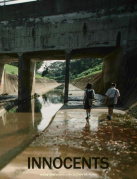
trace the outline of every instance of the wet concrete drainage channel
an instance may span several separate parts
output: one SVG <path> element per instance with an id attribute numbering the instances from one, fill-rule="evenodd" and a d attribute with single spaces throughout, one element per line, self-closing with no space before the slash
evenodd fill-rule
<path id="1" fill-rule="evenodd" d="M 21 152 L 34 140 L 36 136 L 39 136 L 42 132 L 44 130 L 48 127 L 57 111 L 63 106 L 63 91 L 64 85 L 60 85 L 54 89 L 48 92 L 47 92 L 41 96 L 37 96 L 37 98 L 34 98 L 29 101 L 24 102 L 17 106 L 17 96 L 2 96 L 1 98 L 2 108 L 0 111 L 0 145 L 0 169 L 1 169 L 8 163 L 17 155 Z M 22 112 L 18 112 L 18 110 L 20 111 Z"/>
<path id="2" fill-rule="evenodd" d="M 54 89 L 40 96 L 35 99 L 34 98 L 29 101 L 24 102 L 17 106 L 18 101 L 17 100 L 17 96 L 9 95 L 11 96 L 4 96 L 6 95 L 1 96 L 1 102 L 3 106 L 3 107 L 0 112 L 0 116 L 1 120 L 0 121 L 1 125 L 0 140 L 0 169 L 1 169 L 12 159 L 27 147 L 35 137 L 39 136 L 49 125 L 54 117 L 57 111 L 64 105 L 63 102 L 64 102 L 63 93 L 64 85 L 60 85 Z M 65 104 L 69 107 L 70 106 L 77 106 L 77 108 L 81 108 L 83 99 L 82 91 L 75 87 L 74 90 L 72 85 L 71 87 L 72 89 L 69 94 L 69 100 L 67 104 Z M 96 99 L 97 103 L 95 103 L 96 106 L 100 105 L 104 99 L 101 95 L 96 95 Z M 18 108 L 20 111 L 22 112 L 18 112 Z"/>
<path id="3" fill-rule="evenodd" d="M 11 161 L 6 167 L 2 169 L 0 176 L 4 179 L 9 179 L 18 178 L 16 179 L 24 178 L 28 179 L 33 177 L 36 178 L 44 178 L 44 175 L 56 174 L 60 174 L 60 178 L 69 178 L 69 174 L 81 174 L 78 179 L 83 179 L 84 174 L 87 173 L 86 178 L 101 178 L 110 179 L 121 178 L 128 179 L 137 178 L 136 168 L 137 152 L 137 120 L 128 115 L 123 111 L 116 108 L 111 122 L 106 119 L 107 112 L 107 108 L 103 107 L 99 107 L 104 100 L 104 96 L 96 95 L 96 105 L 92 110 L 89 122 L 87 123 L 85 119 L 85 112 L 82 105 L 83 91 L 82 91 L 71 86 L 69 93 L 69 102 L 63 106 L 63 102 L 60 103 L 60 99 L 63 100 L 62 91 L 60 93 L 56 94 L 54 90 L 46 94 L 44 98 L 35 99 L 41 101 L 35 104 L 35 108 L 36 113 L 19 113 L 18 117 L 14 118 L 14 113 L 10 113 L 12 119 L 8 120 L 9 132 L 4 134 L 4 133 L 0 136 L 1 146 L 4 145 L 4 139 L 6 138 L 10 145 L 8 146 L 12 148 L 13 142 L 11 146 L 10 141 L 16 141 L 16 146 L 20 146 L 20 151 L 13 147 L 13 152 L 17 152 L 14 156 L 23 150 L 23 152 Z M 27 169 L 27 157 L 34 157 L 38 160 L 40 156 L 48 158 L 60 157 L 63 159 L 69 156 L 72 158 L 83 156 L 87 159 L 90 157 L 97 157 L 101 158 L 105 156 L 109 159 L 109 168 L 102 170 L 99 163 L 96 170 L 94 167 L 94 160 L 92 163 L 92 169 L 75 170 L 71 169 L 66 171 L 63 167 L 59 170 L 54 169 L 50 170 L 46 167 L 44 170 L 34 169 Z M 53 102 L 62 106 L 60 110 L 56 114 L 51 122 L 51 118 L 49 115 L 49 124 L 47 128 L 43 131 L 45 124 L 44 118 L 46 113 L 39 113 L 39 108 L 50 114 L 49 104 L 47 101 Z M 16 125 L 14 125 L 14 132 L 12 126 L 15 122 L 12 120 L 16 119 Z M 7 155 L 8 160 L 10 156 L 10 151 Z M 21 115 L 24 115 L 23 120 L 21 120 Z M 24 140 L 28 137 L 28 143 Z M 12 135 L 10 135 L 10 126 L 11 130 Z M 51 112 L 53 115 L 53 106 Z M 42 109 L 42 108 L 41 105 L 46 107 Z M 30 110 L 34 109 L 31 106 Z M 64 172 L 64 177 L 61 176 Z M 33 101 L 31 104 L 34 106 Z M 6 150 L 2 147 L 3 151 Z"/>

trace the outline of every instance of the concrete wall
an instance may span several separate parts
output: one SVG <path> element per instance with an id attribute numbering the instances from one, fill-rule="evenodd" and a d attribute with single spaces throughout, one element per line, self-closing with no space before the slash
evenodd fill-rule
<path id="1" fill-rule="evenodd" d="M 3 93 L 4 93 L 5 85 L 5 71 L 4 64 L 2 63 L 0 63 L 0 94 Z"/>
<path id="2" fill-rule="evenodd" d="M 84 90 L 85 87 L 87 83 L 91 82 L 96 93 L 103 94 L 104 96 L 107 90 L 110 86 L 111 82 L 117 83 L 117 87 L 120 91 L 120 97 L 119 104 L 124 106 L 123 107 L 126 109 L 132 105 L 133 103 L 134 105 L 130 108 L 134 107 L 133 111 L 137 110 L 137 72 L 136 67 L 137 53 L 137 49 L 132 50 L 134 51 L 127 52 L 123 57 L 122 53 L 122 49 L 121 48 L 117 48 L 117 49 L 104 58 L 103 64 L 103 68 L 101 73 L 90 76 L 90 75 L 80 79 L 77 79 L 72 83 L 76 86 Z M 135 117 L 137 115 L 137 111 L 136 113 Z"/>
<path id="3" fill-rule="evenodd" d="M 99 16 L 111 14 L 117 14 L 125 12 L 132 12 L 136 10 L 137 8 L 137 4 L 136 0 L 38 0 L 40 1 L 25 3 L 13 5 L 9 5 L 4 7 L 0 7 L 0 20 L 15 20 L 25 18 L 31 18 L 43 16 L 47 16 L 71 13 L 83 11 L 88 12 L 94 12 L 98 13 L 95 15 Z"/>
<path id="4" fill-rule="evenodd" d="M 2 91 L 0 89 L 0 94 L 14 94 L 14 95 L 16 94 L 17 96 L 18 92 L 18 76 L 13 74 L 6 74 L 5 72 L 5 87 L 4 89 L 6 90 Z M 58 83 L 54 80 L 46 79 L 42 79 L 36 78 L 35 83 L 35 92 L 39 94 L 42 94 L 53 89 L 54 88 L 60 85 L 59 83 Z"/>
<path id="5" fill-rule="evenodd" d="M 5 62 L 9 57 L 12 61 L 18 58 L 15 54 L 20 52 L 25 53 L 29 53 L 30 57 L 37 60 L 42 59 L 42 60 L 49 59 L 65 59 L 65 55 L 64 51 L 69 50 L 67 49 L 74 50 L 83 49 L 102 48 L 102 47 L 109 48 L 119 46 L 121 46 L 125 52 L 137 47 L 137 38 L 136 34 L 137 24 L 137 1 L 133 0 L 121 0 L 117 1 L 113 0 L 66 0 L 41 0 L 39 1 L 19 4 L 3 6 L 0 7 L 0 62 L 2 59 L 4 54 L 11 55 L 4 58 Z M 98 49 L 96 54 L 99 58 L 107 55 L 100 53 Z M 79 58 L 79 50 L 74 58 Z M 34 54 L 29 52 L 38 52 L 40 53 Z M 39 52 L 46 52 L 44 55 Z M 54 51 L 54 55 L 49 52 Z M 55 55 L 58 50 L 59 55 Z"/>
<path id="6" fill-rule="evenodd" d="M 80 12 L 82 13 L 74 13 L 63 15 L 52 16 L 35 18 L 31 18 L 14 21 L 1 21 L 0 26 L 0 54 L 4 53 L 33 52 L 57 50 L 65 50 L 70 49 L 72 50 L 79 49 L 107 47 L 107 48 L 114 47 L 119 44 L 126 51 L 130 50 L 137 47 L 137 38 L 136 34 L 137 24 L 137 13 L 130 13 L 121 15 L 103 16 L 99 18 L 95 17 L 93 13 Z M 62 56 L 65 54 L 63 52 Z M 57 59 L 57 57 L 54 58 Z"/>
<path id="7" fill-rule="evenodd" d="M 137 49 L 137 1 L 133 0 L 121 0 L 117 1 L 113 0 L 95 0 L 97 1 L 89 0 L 48 0 L 43 1 L 14 5 L 10 6 L 0 7 L 0 63 L 5 63 L 8 61 L 18 61 L 18 55 L 25 56 L 26 60 L 22 60 L 19 71 L 19 78 L 26 80 L 28 76 L 23 77 L 23 70 L 25 75 L 25 70 L 21 67 L 28 64 L 30 60 L 36 61 L 50 59 L 64 59 L 67 51 L 71 52 L 71 58 L 96 57 L 105 58 L 105 65 L 109 64 L 110 65 L 116 64 L 117 65 L 111 68 L 114 73 L 107 80 L 109 73 L 104 70 L 102 83 L 105 85 L 104 89 L 105 91 L 107 86 L 112 80 L 114 75 L 117 83 L 118 81 L 118 76 L 117 72 L 119 67 L 123 63 L 123 56 Z M 29 68 L 30 74 L 28 80 L 26 92 L 26 96 L 30 95 L 31 90 L 34 86 L 32 83 L 31 72 L 31 68 Z M 20 79 L 19 91 L 24 94 L 23 90 L 26 87 Z M 119 47 L 121 47 L 121 57 L 117 58 L 117 51 L 114 50 Z M 113 50 L 114 53 L 113 57 L 110 55 Z M 120 76 L 124 77 L 124 70 Z M 125 83 L 121 89 L 126 85 Z"/>

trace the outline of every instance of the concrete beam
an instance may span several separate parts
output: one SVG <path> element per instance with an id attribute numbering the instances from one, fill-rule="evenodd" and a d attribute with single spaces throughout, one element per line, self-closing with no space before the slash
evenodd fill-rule
<path id="1" fill-rule="evenodd" d="M 21 100 L 30 99 L 33 94 L 34 94 L 35 84 L 35 62 L 34 62 L 30 59 L 29 59 L 22 54 L 18 54 L 19 56 L 19 60 L 18 77 L 18 99 Z"/>
<path id="2" fill-rule="evenodd" d="M 20 52 L 25 53 L 23 52 L 30 53 L 37 52 L 37 55 L 44 59 L 43 52 L 41 51 L 48 51 L 49 55 L 44 58 L 56 58 L 54 54 L 50 51 L 58 51 L 58 58 L 63 58 L 64 53 L 62 52 L 69 48 L 77 50 L 83 49 L 102 48 L 109 48 L 119 46 L 124 47 L 124 52 L 129 51 L 137 47 L 136 26 L 137 12 L 127 14 L 108 16 L 95 17 L 90 11 L 89 13 L 83 12 L 78 12 L 80 13 L 62 14 L 55 16 L 41 16 L 38 18 L 32 18 L 22 19 L 14 21 L 0 21 L 0 53 L 3 54 L 13 53 L 15 54 Z"/>
<path id="3" fill-rule="evenodd" d="M 110 13 L 113 14 L 121 14 L 124 12 L 133 12 L 137 10 L 137 5 L 136 7 L 137 2 L 134 0 L 121 0 L 117 1 L 113 0 L 86 0 L 59 0 L 38 0 L 38 1 L 15 4 L 4 6 L 0 6 L 0 20 L 13 20 L 20 19 L 22 16 L 22 19 L 31 18 L 42 16 L 47 16 L 72 13 L 75 12 L 83 12 L 81 11 L 89 12 L 89 11 L 95 14 L 100 17 L 101 16 L 105 14 L 110 15 Z"/>
<path id="4" fill-rule="evenodd" d="M 12 62 L 18 62 L 18 55 L 14 53 L 6 53 L 8 54 L 4 53 L 6 54 L 0 54 L 0 63 L 4 64 Z"/>
<path id="5" fill-rule="evenodd" d="M 77 49 L 73 49 L 71 53 L 71 61 L 72 59 L 93 58 L 103 58 L 116 49 L 116 47 L 95 47 L 93 48 L 87 48 Z M 27 57 L 35 60 L 36 61 L 53 60 L 64 60 L 66 59 L 66 55 L 65 50 L 44 50 L 46 51 L 41 51 L 31 52 L 25 53 L 25 57 L 26 55 Z"/>

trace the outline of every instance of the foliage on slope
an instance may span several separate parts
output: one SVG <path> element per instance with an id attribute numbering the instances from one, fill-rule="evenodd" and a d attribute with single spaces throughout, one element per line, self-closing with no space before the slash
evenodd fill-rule
<path id="1" fill-rule="evenodd" d="M 102 69 L 102 59 L 80 59 L 78 60 L 72 60 L 70 63 L 70 80 L 75 80 L 73 79 L 84 77 L 88 75 L 92 75 L 93 74 L 101 71 Z M 45 76 L 49 78 L 54 79 L 58 81 L 66 79 L 65 78 L 65 62 L 59 62 L 57 61 L 53 63 L 43 71 L 42 76 Z"/>

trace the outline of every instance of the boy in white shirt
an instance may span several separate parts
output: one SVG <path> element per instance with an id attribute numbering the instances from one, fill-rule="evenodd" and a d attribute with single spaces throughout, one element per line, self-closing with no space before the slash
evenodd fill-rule
<path id="1" fill-rule="evenodd" d="M 109 105 L 108 106 L 108 115 L 107 117 L 110 121 L 111 119 L 111 117 L 113 113 L 113 110 L 115 106 L 117 103 L 118 99 L 120 95 L 119 91 L 120 90 L 116 89 L 116 84 L 115 83 L 111 83 L 111 87 L 107 90 L 106 95 L 105 93 L 106 97 L 105 102 L 107 102 L 108 98 L 112 98 L 113 100 L 113 104 Z"/>

